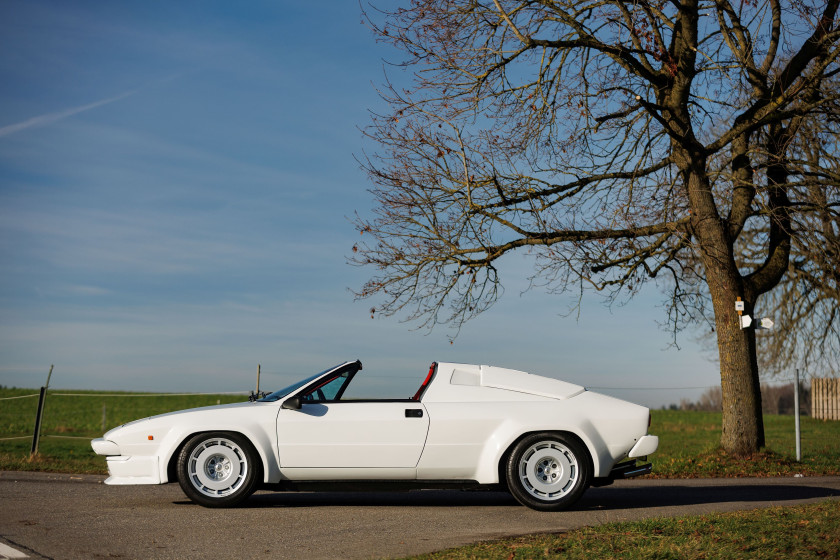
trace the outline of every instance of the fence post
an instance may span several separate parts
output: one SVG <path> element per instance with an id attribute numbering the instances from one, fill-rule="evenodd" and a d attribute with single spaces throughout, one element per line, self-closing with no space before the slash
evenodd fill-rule
<path id="1" fill-rule="evenodd" d="M 54 365 L 51 365 L 50 368 L 45 386 L 41 387 L 40 392 L 34 432 L 30 455 L 30 459 L 36 455 L 37 455 L 40 436 L 40 432 L 43 413 L 46 395 Z"/>
<path id="2" fill-rule="evenodd" d="M 46 387 L 41 387 L 40 392 L 35 425 L 30 455 L 31 458 L 37 455 L 40 435 L 40 431 L 43 411 L 46 392 Z"/>

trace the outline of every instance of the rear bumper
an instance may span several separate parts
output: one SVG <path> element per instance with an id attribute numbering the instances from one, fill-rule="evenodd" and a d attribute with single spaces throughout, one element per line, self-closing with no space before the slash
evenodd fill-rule
<path id="1" fill-rule="evenodd" d="M 655 452 L 658 447 L 659 437 L 652 435 L 645 435 L 639 439 L 639 440 L 633 447 L 628 454 L 629 458 L 645 457 Z"/>

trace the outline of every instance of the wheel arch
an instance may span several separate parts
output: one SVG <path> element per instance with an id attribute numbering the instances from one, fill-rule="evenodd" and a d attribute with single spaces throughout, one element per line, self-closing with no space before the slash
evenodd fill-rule
<path id="1" fill-rule="evenodd" d="M 183 449 L 192 438 L 198 435 L 212 433 L 220 433 L 238 435 L 248 442 L 260 458 L 260 463 L 259 465 L 262 482 L 268 482 L 272 471 L 272 467 L 262 445 L 255 444 L 254 438 L 247 433 L 239 430 L 221 429 L 204 429 L 186 432 L 180 437 L 180 441 L 173 447 L 171 452 L 166 461 L 166 467 L 165 474 L 167 478 L 167 482 L 178 482 L 178 476 L 177 472 L 179 457 Z"/>
<path id="2" fill-rule="evenodd" d="M 526 438 L 536 434 L 553 434 L 568 437 L 576 442 L 585 450 L 587 462 L 593 477 L 595 476 L 595 461 L 592 450 L 585 440 L 575 433 L 567 430 L 549 430 L 538 429 L 525 432 L 521 434 L 508 444 L 506 448 L 499 458 L 496 466 L 498 477 L 498 483 L 507 485 L 507 464 L 512 453 L 515 448 L 520 442 Z"/>

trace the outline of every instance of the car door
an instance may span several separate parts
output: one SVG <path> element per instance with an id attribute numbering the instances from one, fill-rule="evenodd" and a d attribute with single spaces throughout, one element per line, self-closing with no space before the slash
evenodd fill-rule
<path id="1" fill-rule="evenodd" d="M 338 401 L 334 402 L 303 402 L 300 409 L 280 409 L 277 421 L 278 453 L 281 468 L 367 468 L 413 468 L 417 465 L 428 433 L 429 421 L 427 412 L 421 403 L 412 401 Z"/>

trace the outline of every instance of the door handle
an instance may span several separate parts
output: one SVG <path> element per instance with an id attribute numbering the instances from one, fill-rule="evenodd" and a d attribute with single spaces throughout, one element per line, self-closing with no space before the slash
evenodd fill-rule
<path id="1" fill-rule="evenodd" d="M 421 409 L 406 409 L 405 412 L 405 417 L 408 418 L 422 418 L 423 416 L 423 410 Z"/>

